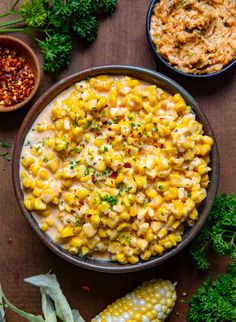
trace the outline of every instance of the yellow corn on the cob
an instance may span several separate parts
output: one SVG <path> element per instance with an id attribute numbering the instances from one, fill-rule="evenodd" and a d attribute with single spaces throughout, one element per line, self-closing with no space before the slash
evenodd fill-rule
<path id="1" fill-rule="evenodd" d="M 145 322 L 160 322 L 165 320 L 172 310 L 175 304 L 176 298 L 176 293 L 174 284 L 167 280 L 157 279 L 159 280 L 153 280 L 144 283 L 132 292 L 117 300 L 112 304 L 110 305 L 102 312 L 93 319 L 92 322 L 136 322 L 140 321 Z"/>

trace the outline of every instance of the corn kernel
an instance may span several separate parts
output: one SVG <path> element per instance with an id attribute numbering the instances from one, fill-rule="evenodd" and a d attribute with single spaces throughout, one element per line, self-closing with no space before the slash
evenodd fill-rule
<path id="1" fill-rule="evenodd" d="M 48 207 L 47 206 L 40 198 L 36 198 L 34 201 L 33 206 L 35 210 L 44 210 Z"/>
<path id="2" fill-rule="evenodd" d="M 138 263 L 139 259 L 138 256 L 133 255 L 133 256 L 128 257 L 128 261 L 130 264 L 134 264 Z"/>
<path id="3" fill-rule="evenodd" d="M 151 255 L 152 255 L 150 250 L 146 250 L 140 257 L 142 258 L 142 260 L 146 261 L 150 259 Z"/>
<path id="4" fill-rule="evenodd" d="M 83 240 L 81 240 L 81 239 L 77 237 L 73 237 L 70 242 L 70 245 L 73 247 L 80 248 L 83 244 Z"/>
<path id="5" fill-rule="evenodd" d="M 125 255 L 122 253 L 120 254 L 118 254 L 117 257 L 117 261 L 122 264 L 123 264 L 127 263 L 127 259 Z"/>
<path id="6" fill-rule="evenodd" d="M 46 224 L 48 223 L 42 223 L 40 227 L 42 231 L 46 232 L 49 228 L 50 227 Z"/>
<path id="7" fill-rule="evenodd" d="M 39 175 L 40 179 L 44 180 L 48 180 L 49 178 L 49 173 L 45 170 L 43 169 L 39 171 Z"/>
<path id="8" fill-rule="evenodd" d="M 76 195 L 80 200 L 84 200 L 88 195 L 88 190 L 84 188 L 81 188 L 76 191 Z"/>
<path id="9" fill-rule="evenodd" d="M 164 247 L 162 245 L 156 244 L 154 247 L 155 252 L 159 255 L 161 255 L 163 253 L 164 249 Z"/>
<path id="10" fill-rule="evenodd" d="M 65 238 L 70 237 L 74 235 L 74 232 L 72 227 L 66 226 L 68 227 L 63 228 L 60 234 L 61 238 Z"/>

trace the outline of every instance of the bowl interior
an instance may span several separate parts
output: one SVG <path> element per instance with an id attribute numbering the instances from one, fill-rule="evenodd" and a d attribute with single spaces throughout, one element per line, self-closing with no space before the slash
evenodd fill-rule
<path id="1" fill-rule="evenodd" d="M 197 102 L 178 84 L 165 76 L 147 69 L 137 67 L 125 66 L 105 66 L 103 67 L 98 67 L 86 70 L 73 75 L 59 82 L 50 89 L 41 97 L 38 100 L 30 110 L 25 119 L 18 133 L 14 150 L 13 165 L 13 182 L 16 195 L 19 204 L 23 212 L 25 217 L 35 231 L 45 244 L 55 253 L 61 257 L 74 264 L 88 269 L 105 272 L 123 273 L 147 269 L 163 262 L 177 253 L 185 247 L 194 237 L 200 230 L 204 223 L 212 206 L 217 192 L 219 177 L 219 158 L 216 141 L 211 127 L 208 120 L 200 109 Z M 210 174 L 210 184 L 208 188 L 208 194 L 206 199 L 198 209 L 200 214 L 197 222 L 192 228 L 186 229 L 182 241 L 176 247 L 169 250 L 159 257 L 154 257 L 146 262 L 140 262 L 134 265 L 121 265 L 117 263 L 95 260 L 88 258 L 81 258 L 66 251 L 60 246 L 54 243 L 48 235 L 41 231 L 36 221 L 30 212 L 24 207 L 23 194 L 20 184 L 19 169 L 20 159 L 22 147 L 26 136 L 32 125 L 39 114 L 51 101 L 56 96 L 69 86 L 83 79 L 101 74 L 122 75 L 128 75 L 158 86 L 172 94 L 180 93 L 186 101 L 192 108 L 196 114 L 198 119 L 204 126 L 204 132 L 215 140 L 211 154 L 211 163 L 212 171 Z"/>
<path id="2" fill-rule="evenodd" d="M 154 57 L 155 57 L 156 61 L 162 64 L 167 68 L 173 72 L 183 76 L 186 77 L 193 79 L 206 79 L 206 78 L 218 76 L 223 74 L 234 67 L 236 67 L 236 56 L 232 61 L 227 64 L 219 71 L 213 73 L 207 74 L 192 74 L 186 73 L 176 68 L 169 63 L 163 58 L 161 54 L 159 54 L 154 43 L 153 43 L 150 31 L 151 25 L 151 20 L 153 13 L 154 8 L 157 2 L 160 2 L 160 0 L 152 0 L 149 7 L 147 14 L 146 21 L 146 32 L 149 44 L 151 48 Z"/>
<path id="3" fill-rule="evenodd" d="M 24 42 L 19 39 L 9 36 L 0 36 L 0 46 L 3 46 L 9 48 L 7 49 L 15 50 L 19 56 L 24 57 L 31 67 L 33 71 L 35 78 L 35 84 L 33 89 L 29 96 L 26 99 L 19 103 L 13 106 L 7 107 L 0 107 L 0 112 L 6 112 L 13 111 L 20 108 L 25 105 L 32 99 L 36 92 L 39 86 L 40 80 L 40 67 L 38 59 L 32 49 Z"/>

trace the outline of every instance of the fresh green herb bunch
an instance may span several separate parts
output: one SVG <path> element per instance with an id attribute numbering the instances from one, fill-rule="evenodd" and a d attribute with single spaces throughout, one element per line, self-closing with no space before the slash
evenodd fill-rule
<path id="1" fill-rule="evenodd" d="M 227 273 L 229 274 L 221 274 L 214 282 L 212 279 L 208 279 L 204 282 L 202 286 L 192 298 L 189 302 L 190 308 L 187 314 L 187 322 L 218 322 L 229 321 L 231 322 L 236 321 L 236 274 Z"/>
<path id="2" fill-rule="evenodd" d="M 70 55 L 72 48 L 72 36 L 76 35 L 81 39 L 89 43 L 93 42 L 96 38 L 99 26 L 97 14 L 100 9 L 107 15 L 111 15 L 117 7 L 117 0 L 23 0 L 19 5 L 19 9 L 15 9 L 20 0 L 16 0 L 11 9 L 6 13 L 0 15 L 0 18 L 13 15 L 19 16 L 18 18 L 0 23 L 0 32 L 19 32 L 30 33 L 35 37 L 35 32 L 41 32 L 42 39 L 35 38 L 44 57 L 44 72 L 53 73 L 66 66 L 70 60 Z"/>
<path id="3" fill-rule="evenodd" d="M 222 194 L 217 196 L 214 202 L 214 204 L 207 221 L 203 229 L 193 242 L 190 247 L 190 253 L 193 258 L 200 269 L 204 271 L 208 269 L 209 264 L 206 258 L 206 251 L 209 246 L 212 246 L 217 253 L 221 255 L 229 255 L 236 260 L 236 194 L 228 195 Z"/>
<path id="4" fill-rule="evenodd" d="M 190 248 L 190 253 L 200 269 L 205 271 L 210 266 L 206 258 L 206 250 L 210 245 L 219 255 L 230 255 L 231 259 L 231 262 L 227 270 L 227 274 L 220 274 L 216 280 L 207 279 L 192 298 L 188 302 L 189 306 L 189 310 L 187 314 L 187 322 L 236 322 L 236 194 L 229 195 L 221 194 L 215 198 L 213 209 L 210 214 L 206 224 L 203 230 L 193 242 Z"/>

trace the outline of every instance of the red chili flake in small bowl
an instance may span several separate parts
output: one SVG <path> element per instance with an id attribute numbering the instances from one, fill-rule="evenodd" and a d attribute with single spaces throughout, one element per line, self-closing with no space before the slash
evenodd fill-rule
<path id="1" fill-rule="evenodd" d="M 0 46 L 0 106 L 7 107 L 13 106 L 25 100 L 31 93 L 35 85 L 35 76 L 31 67 L 28 63 L 26 59 L 18 55 L 16 51 Z"/>

